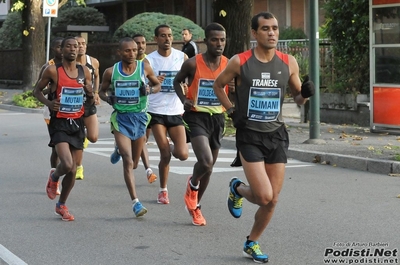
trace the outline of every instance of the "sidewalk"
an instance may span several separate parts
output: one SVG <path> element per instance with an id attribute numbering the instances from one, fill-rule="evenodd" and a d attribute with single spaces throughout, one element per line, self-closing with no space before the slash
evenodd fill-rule
<path id="1" fill-rule="evenodd" d="M 285 117 L 285 120 L 290 139 L 289 154 L 289 158 L 307 162 L 312 162 L 322 164 L 328 166 L 334 166 L 394 176 L 400 176 L 400 135 L 394 135 L 386 133 L 371 133 L 369 127 L 360 127 L 352 125 L 348 125 L 320 124 L 320 138 L 309 141 L 310 135 L 309 124 L 300 123 L 298 119 L 291 117 Z M 19 107 L 12 105 L 12 96 L 17 93 L 21 93 L 21 90 L 5 89 L 0 89 L 0 109 L 22 112 L 37 113 L 42 113 L 42 109 L 28 109 Z M 109 116 L 112 108 L 103 102 L 98 108 L 98 116 L 100 124 L 108 122 Z M 231 136 L 225 136 L 222 141 L 223 147 L 235 149 L 235 138 Z M 321 144 L 305 143 L 306 141 L 310 142 L 324 142 Z"/>

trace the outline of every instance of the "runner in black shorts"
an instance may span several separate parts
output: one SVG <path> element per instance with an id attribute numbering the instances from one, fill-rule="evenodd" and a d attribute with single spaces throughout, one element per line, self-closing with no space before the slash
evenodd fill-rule
<path id="1" fill-rule="evenodd" d="M 186 207 L 192 218 L 192 224 L 201 226 L 206 225 L 206 221 L 201 211 L 200 201 L 208 185 L 213 168 L 218 156 L 219 150 L 221 146 L 220 141 L 223 135 L 225 127 L 225 110 L 214 94 L 212 87 L 213 82 L 218 75 L 227 65 L 228 59 L 222 55 L 226 41 L 226 32 L 223 26 L 217 23 L 210 23 L 205 30 L 205 43 L 207 46 L 207 51 L 201 54 L 198 54 L 186 61 L 174 79 L 174 83 L 175 91 L 184 105 L 185 112 L 183 117 L 186 124 L 186 130 L 192 144 L 192 147 L 197 159 L 193 169 L 193 174 L 188 177 L 184 199 Z M 188 87 L 187 92 L 181 88 L 182 84 L 185 88 L 184 80 L 188 80 Z M 228 93 L 228 86 L 225 86 L 225 93 Z"/>
<path id="2" fill-rule="evenodd" d="M 288 85 L 295 102 L 300 105 L 305 103 L 308 97 L 312 96 L 315 92 L 313 83 L 305 79 L 302 85 L 299 75 L 299 67 L 295 58 L 291 55 L 280 53 L 276 48 L 278 42 L 279 32 L 278 22 L 275 16 L 268 12 L 262 12 L 253 17 L 251 23 L 251 31 L 258 44 L 255 48 L 233 56 L 224 71 L 218 76 L 213 85 L 214 91 L 220 101 L 227 111 L 237 129 L 236 134 L 237 146 L 248 185 L 244 184 L 241 180 L 235 177 L 231 179 L 229 186 L 228 209 L 233 217 L 238 218 L 242 215 L 242 202 L 244 197 L 250 202 L 258 205 L 252 228 L 244 243 L 243 252 L 245 256 L 259 263 L 268 262 L 269 257 L 261 251 L 258 241 L 271 219 L 275 209 L 284 180 L 286 157 L 289 141 L 282 115 L 282 107 L 285 93 Z M 223 91 L 224 86 L 234 78 L 236 80 L 234 106 Z"/>

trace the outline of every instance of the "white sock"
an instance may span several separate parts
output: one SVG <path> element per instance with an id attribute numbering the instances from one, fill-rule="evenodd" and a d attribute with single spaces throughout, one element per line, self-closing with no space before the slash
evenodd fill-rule
<path id="1" fill-rule="evenodd" d="M 160 190 L 160 192 L 163 191 L 168 191 L 167 188 L 167 187 L 163 188 L 160 188 L 159 192 Z"/>
<path id="2" fill-rule="evenodd" d="M 146 174 L 149 175 L 153 173 L 153 172 L 151 168 L 147 168 L 146 170 Z"/>
<path id="3" fill-rule="evenodd" d="M 137 198 L 133 200 L 132 201 L 133 206 L 138 202 L 139 202 L 138 198 Z"/>
<path id="4" fill-rule="evenodd" d="M 189 181 L 190 185 L 192 189 L 196 190 L 200 189 L 199 188 L 200 183 L 196 186 L 195 187 L 190 179 Z"/>

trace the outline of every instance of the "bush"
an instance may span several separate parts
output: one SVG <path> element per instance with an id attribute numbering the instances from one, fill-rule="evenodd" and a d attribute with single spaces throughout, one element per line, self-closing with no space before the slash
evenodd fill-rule
<path id="1" fill-rule="evenodd" d="M 7 15 L 5 20 L 3 23 L 2 27 L 0 29 L 0 49 L 12 49 L 21 48 L 22 46 L 22 20 L 21 13 L 19 12 L 12 12 Z"/>
<path id="2" fill-rule="evenodd" d="M 30 90 L 23 93 L 19 94 L 13 96 L 13 100 L 14 104 L 21 107 L 30 108 L 39 108 L 44 106 L 41 102 L 36 99 L 33 94 L 33 90 Z"/>
<path id="3" fill-rule="evenodd" d="M 193 40 L 204 40 L 204 30 L 199 26 L 192 21 L 186 18 L 176 15 L 168 15 L 160 13 L 146 12 L 137 15 L 128 20 L 115 31 L 113 38 L 115 42 L 124 37 L 131 37 L 134 35 L 139 33 L 144 35 L 147 40 L 149 41 L 154 39 L 154 30 L 157 26 L 162 24 L 166 24 L 170 26 L 173 34 L 174 40 L 182 40 L 181 34 L 182 28 L 189 28 L 191 31 L 193 36 Z"/>
<path id="4" fill-rule="evenodd" d="M 307 37 L 303 30 L 299 28 L 296 28 L 288 27 L 280 30 L 279 37 L 280 40 L 301 39 L 306 39 Z"/>
<path id="5" fill-rule="evenodd" d="M 52 27 L 71 25 L 96 26 L 106 26 L 107 24 L 106 20 L 103 14 L 96 9 L 92 7 L 74 6 L 64 6 L 60 8 L 58 17 L 52 21 Z M 111 38 L 111 34 L 108 32 L 96 32 L 90 33 L 89 31 L 89 43 L 100 43 L 109 42 Z M 78 35 L 78 33 L 64 32 L 59 32 L 57 33 L 52 33 L 53 37 L 62 37 Z"/>
<path id="6" fill-rule="evenodd" d="M 334 88 L 336 93 L 362 93 L 369 94 L 370 75 L 369 60 L 369 7 L 365 0 L 355 0 L 351 1 L 345 0 L 331 0 L 326 2 L 324 8 L 326 11 L 326 23 L 324 26 L 324 32 L 331 40 L 334 61 L 335 75 L 333 78 L 335 82 Z"/>

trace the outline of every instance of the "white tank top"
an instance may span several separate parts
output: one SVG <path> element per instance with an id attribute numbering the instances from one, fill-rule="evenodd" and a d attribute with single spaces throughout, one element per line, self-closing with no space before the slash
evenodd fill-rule
<path id="1" fill-rule="evenodd" d="M 148 112 L 157 114 L 166 115 L 180 115 L 184 112 L 183 105 L 173 89 L 173 81 L 177 73 L 181 68 L 184 61 L 184 53 L 176 49 L 171 48 L 171 54 L 167 57 L 161 56 L 157 50 L 153 52 L 146 56 L 146 58 L 149 62 L 156 76 L 165 75 L 165 79 L 161 85 L 161 91 L 155 94 L 149 95 L 149 101 Z"/>

